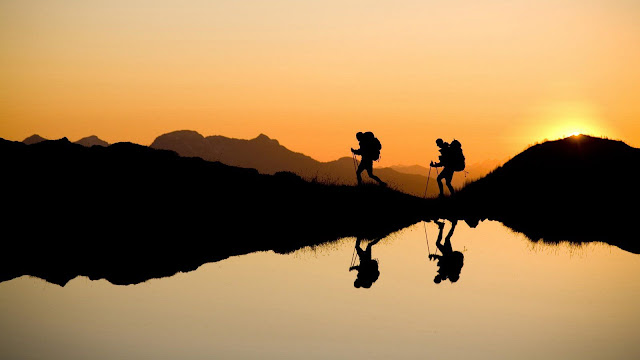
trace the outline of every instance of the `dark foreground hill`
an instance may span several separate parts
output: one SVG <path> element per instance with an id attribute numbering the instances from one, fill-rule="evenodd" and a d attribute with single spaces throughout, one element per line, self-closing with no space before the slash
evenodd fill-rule
<path id="1" fill-rule="evenodd" d="M 194 269 L 205 263 L 235 255 L 264 250 L 287 252 L 306 246 L 349 236 L 377 238 L 406 227 L 420 220 L 425 200 L 390 190 L 374 187 L 329 186 L 307 182 L 292 173 L 260 174 L 255 170 L 233 167 L 196 158 L 184 158 L 171 151 L 157 150 L 129 143 L 119 143 L 106 147 L 95 146 L 88 148 L 65 140 L 44 141 L 30 145 L 0 139 L 0 160 L 3 177 L 3 250 L 0 256 L 0 282 L 22 275 L 33 275 L 61 285 L 80 274 L 95 279 L 104 278 L 115 284 L 130 284 Z"/>
<path id="2" fill-rule="evenodd" d="M 308 180 L 315 179 L 319 181 L 333 184 L 352 185 L 356 184 L 356 179 L 353 158 L 346 157 L 330 162 L 321 162 L 303 154 L 292 151 L 282 145 L 276 140 L 262 134 L 255 138 L 249 140 L 229 138 L 222 136 L 211 136 L 205 137 L 194 131 L 183 130 L 169 133 L 157 137 L 150 147 L 157 149 L 172 150 L 184 157 L 198 157 L 210 161 L 218 161 L 225 164 L 239 167 L 256 169 L 262 174 L 272 174 L 282 171 L 292 172 Z M 427 177 L 422 175 L 402 173 L 391 168 L 378 168 L 374 163 L 374 173 L 394 188 L 403 192 L 417 196 L 423 196 L 427 183 Z M 435 181 L 429 181 L 429 195 L 437 195 L 438 189 Z M 363 180 L 368 181 L 368 176 L 364 173 Z M 350 149 L 346 148 L 347 154 Z"/>
<path id="3" fill-rule="evenodd" d="M 457 216 L 477 216 L 482 219 L 498 220 L 515 230 L 523 233 L 533 240 L 557 241 L 566 240 L 579 242 L 592 241 L 604 241 L 635 253 L 640 252 L 636 226 L 638 210 L 640 203 L 640 187 L 622 185 L 632 183 L 640 174 L 640 149 L 631 147 L 622 142 L 582 135 L 555 141 L 550 141 L 530 147 L 485 177 L 465 187 L 446 208 Z"/>

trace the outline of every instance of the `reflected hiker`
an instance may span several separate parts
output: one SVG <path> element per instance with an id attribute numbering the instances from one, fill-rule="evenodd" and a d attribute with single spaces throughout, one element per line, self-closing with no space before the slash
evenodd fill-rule
<path id="1" fill-rule="evenodd" d="M 358 132 L 356 135 L 360 148 L 356 149 L 350 148 L 353 154 L 361 155 L 361 160 L 360 164 L 357 168 L 356 173 L 358 182 L 358 186 L 362 184 L 362 179 L 361 174 L 365 169 L 369 176 L 383 186 L 387 184 L 373 174 L 373 161 L 378 160 L 380 156 L 381 145 L 380 141 L 376 138 L 372 132 Z"/>
<path id="2" fill-rule="evenodd" d="M 442 255 L 430 254 L 429 259 L 434 260 L 438 260 L 438 273 L 433 280 L 437 284 L 444 280 L 450 280 L 451 283 L 458 281 L 464 261 L 464 256 L 461 252 L 452 250 L 451 239 L 452 235 L 457 224 L 457 220 L 453 220 L 451 223 L 451 228 L 445 238 L 444 244 L 442 241 L 443 231 L 445 224 L 445 222 L 435 221 L 439 228 L 439 234 L 436 244 L 437 248 L 441 251 Z"/>
<path id="3" fill-rule="evenodd" d="M 357 277 L 354 283 L 354 287 L 359 288 L 361 287 L 366 288 L 370 288 L 372 285 L 378 278 L 380 274 L 378 266 L 378 262 L 376 259 L 372 259 L 372 246 L 378 243 L 381 239 L 377 239 L 371 242 L 367 245 L 365 251 L 360 248 L 361 238 L 357 238 L 355 246 L 355 250 L 357 253 L 359 260 L 359 265 L 354 266 L 355 258 L 352 258 L 352 265 L 348 271 L 357 270 Z"/>
<path id="4" fill-rule="evenodd" d="M 457 140 L 454 139 L 450 144 L 439 138 L 436 142 L 440 152 L 438 163 L 431 162 L 430 167 L 444 167 L 443 171 L 439 174 L 437 178 L 439 190 L 440 192 L 439 197 L 444 197 L 444 193 L 442 180 L 444 179 L 451 195 L 453 195 L 455 191 L 451 183 L 455 171 L 463 171 L 465 167 L 465 159 L 462 152 L 461 143 Z"/>

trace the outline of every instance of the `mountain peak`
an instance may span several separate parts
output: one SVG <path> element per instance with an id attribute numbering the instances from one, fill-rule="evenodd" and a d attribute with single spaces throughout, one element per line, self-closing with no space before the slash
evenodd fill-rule
<path id="1" fill-rule="evenodd" d="M 91 135 L 91 136 L 86 137 L 74 142 L 77 144 L 84 145 L 82 146 L 89 147 L 94 146 L 94 145 L 106 147 L 109 146 L 109 142 L 108 144 L 107 142 L 102 140 L 95 135 Z"/>
<path id="2" fill-rule="evenodd" d="M 272 142 L 278 145 L 280 145 L 279 144 L 278 140 L 269 138 L 267 135 L 261 133 L 254 139 L 253 139 L 254 141 L 263 142 Z"/>
<path id="3" fill-rule="evenodd" d="M 23 140 L 22 142 L 28 145 L 34 144 L 48 140 L 44 138 L 37 134 L 35 134 L 33 135 L 28 137 Z"/>

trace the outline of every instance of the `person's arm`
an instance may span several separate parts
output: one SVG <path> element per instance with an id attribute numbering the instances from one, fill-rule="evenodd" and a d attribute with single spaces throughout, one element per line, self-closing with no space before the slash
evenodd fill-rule
<path id="1" fill-rule="evenodd" d="M 355 149 L 351 148 L 352 153 L 356 154 L 357 155 L 361 155 L 362 150 L 360 149 Z"/>
<path id="2" fill-rule="evenodd" d="M 442 162 L 434 163 L 436 162 L 431 161 L 430 166 L 432 167 L 436 167 L 436 168 L 444 166 L 440 163 Z"/>

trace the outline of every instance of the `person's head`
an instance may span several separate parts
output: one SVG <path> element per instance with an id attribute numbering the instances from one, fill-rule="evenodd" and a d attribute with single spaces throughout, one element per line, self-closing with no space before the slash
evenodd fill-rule
<path id="1" fill-rule="evenodd" d="M 362 281 L 360 280 L 362 279 L 356 278 L 354 282 L 354 287 L 356 288 L 360 288 L 362 285 Z"/>
<path id="2" fill-rule="evenodd" d="M 363 138 L 363 133 L 361 132 L 357 132 L 356 137 L 358 141 L 361 141 Z"/>
<path id="3" fill-rule="evenodd" d="M 434 279 L 434 283 L 438 284 L 443 280 L 441 276 L 439 274 L 435 276 Z"/>
<path id="4" fill-rule="evenodd" d="M 443 147 L 444 145 L 444 141 L 440 138 L 439 137 L 436 141 L 437 146 L 439 147 Z"/>
<path id="5" fill-rule="evenodd" d="M 458 281 L 460 276 L 460 275 L 459 273 L 457 274 L 451 274 L 451 276 L 449 276 L 449 278 L 450 282 L 454 283 Z"/>

